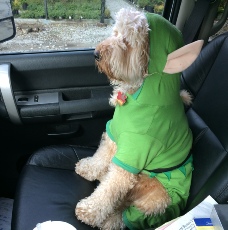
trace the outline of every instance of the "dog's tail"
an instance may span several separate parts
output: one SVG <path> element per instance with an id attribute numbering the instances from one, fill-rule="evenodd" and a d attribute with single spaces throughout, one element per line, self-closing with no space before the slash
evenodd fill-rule
<path id="1" fill-rule="evenodd" d="M 191 106 L 193 98 L 192 95 L 186 90 L 181 90 L 180 93 L 180 95 L 184 104 L 189 106 L 190 104 Z"/>

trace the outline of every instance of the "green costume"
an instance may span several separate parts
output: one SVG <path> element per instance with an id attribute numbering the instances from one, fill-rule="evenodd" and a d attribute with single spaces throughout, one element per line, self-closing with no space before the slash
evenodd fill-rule
<path id="1" fill-rule="evenodd" d="M 107 123 L 106 130 L 109 136 L 117 145 L 117 152 L 111 161 L 133 174 L 144 173 L 151 177 L 155 177 L 164 185 L 172 200 L 170 205 L 166 210 L 165 214 L 154 216 L 146 216 L 133 206 L 124 211 L 123 216 L 124 221 L 128 228 L 132 230 L 137 229 L 145 229 L 151 227 L 156 227 L 180 215 L 180 211 L 185 207 L 189 192 L 192 168 L 192 158 L 179 168 L 169 172 L 157 174 L 149 171 L 159 168 L 169 168 L 177 165 L 184 161 L 189 153 L 192 143 L 192 135 L 185 115 L 183 103 L 180 97 L 180 74 L 167 74 L 162 72 L 166 63 L 168 54 L 183 46 L 182 34 L 169 22 L 159 15 L 153 14 L 146 14 L 150 30 L 149 34 L 150 38 L 150 59 L 148 68 L 149 76 L 145 79 L 143 84 L 137 92 L 132 95 L 127 95 L 127 99 L 125 104 L 121 106 L 117 104 L 113 118 Z"/>

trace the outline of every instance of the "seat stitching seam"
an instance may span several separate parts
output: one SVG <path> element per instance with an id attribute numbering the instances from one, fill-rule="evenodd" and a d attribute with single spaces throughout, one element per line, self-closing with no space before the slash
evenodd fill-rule
<path id="1" fill-rule="evenodd" d="M 78 162 L 80 160 L 79 155 L 77 153 L 76 149 L 72 146 L 70 144 L 70 146 L 74 152 L 76 156 L 78 158 Z"/>

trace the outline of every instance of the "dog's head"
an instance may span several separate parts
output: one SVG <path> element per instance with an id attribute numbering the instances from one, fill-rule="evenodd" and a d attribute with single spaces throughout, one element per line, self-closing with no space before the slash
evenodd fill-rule
<path id="1" fill-rule="evenodd" d="M 130 84 L 134 84 L 138 82 L 142 81 L 147 72 L 149 57 L 148 53 L 149 51 L 149 30 L 147 20 L 144 14 L 138 11 L 129 10 L 125 9 L 121 9 L 116 16 L 116 22 L 113 29 L 112 35 L 105 40 L 98 44 L 95 50 L 94 54 L 99 71 L 105 73 L 111 81 L 118 80 L 116 81 L 124 82 Z"/>
<path id="2" fill-rule="evenodd" d="M 155 74 L 156 73 L 162 74 L 164 73 L 169 74 L 180 73 L 191 65 L 197 57 L 203 45 L 203 41 L 200 40 L 184 46 L 182 35 L 178 29 L 172 24 L 161 16 L 154 14 L 145 14 L 142 12 L 136 10 L 126 9 L 121 9 L 116 16 L 116 22 L 113 28 L 112 35 L 97 45 L 94 54 L 99 71 L 105 73 L 114 85 L 119 85 L 120 81 L 126 85 L 136 87 L 141 85 L 146 76 Z"/>

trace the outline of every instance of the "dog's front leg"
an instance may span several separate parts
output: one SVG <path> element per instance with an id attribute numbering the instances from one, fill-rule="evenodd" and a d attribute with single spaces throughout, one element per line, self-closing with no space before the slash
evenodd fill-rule
<path id="1" fill-rule="evenodd" d="M 93 157 L 89 157 L 82 159 L 76 164 L 75 169 L 76 173 L 80 175 L 86 179 L 92 181 L 97 179 L 100 180 L 107 171 L 112 158 L 116 151 L 116 144 L 110 139 L 106 133 L 103 133 L 101 141 L 99 146 L 96 152 Z"/>
<path id="2" fill-rule="evenodd" d="M 77 204 L 76 209 L 76 215 L 78 219 L 85 223 L 94 227 L 100 227 L 103 222 L 107 217 L 110 214 L 114 212 L 116 206 L 120 201 L 124 199 L 129 190 L 133 188 L 137 180 L 137 176 L 127 171 L 112 163 L 111 162 L 108 172 L 104 178 L 96 189 L 91 195 L 91 196 L 82 200 Z"/>

